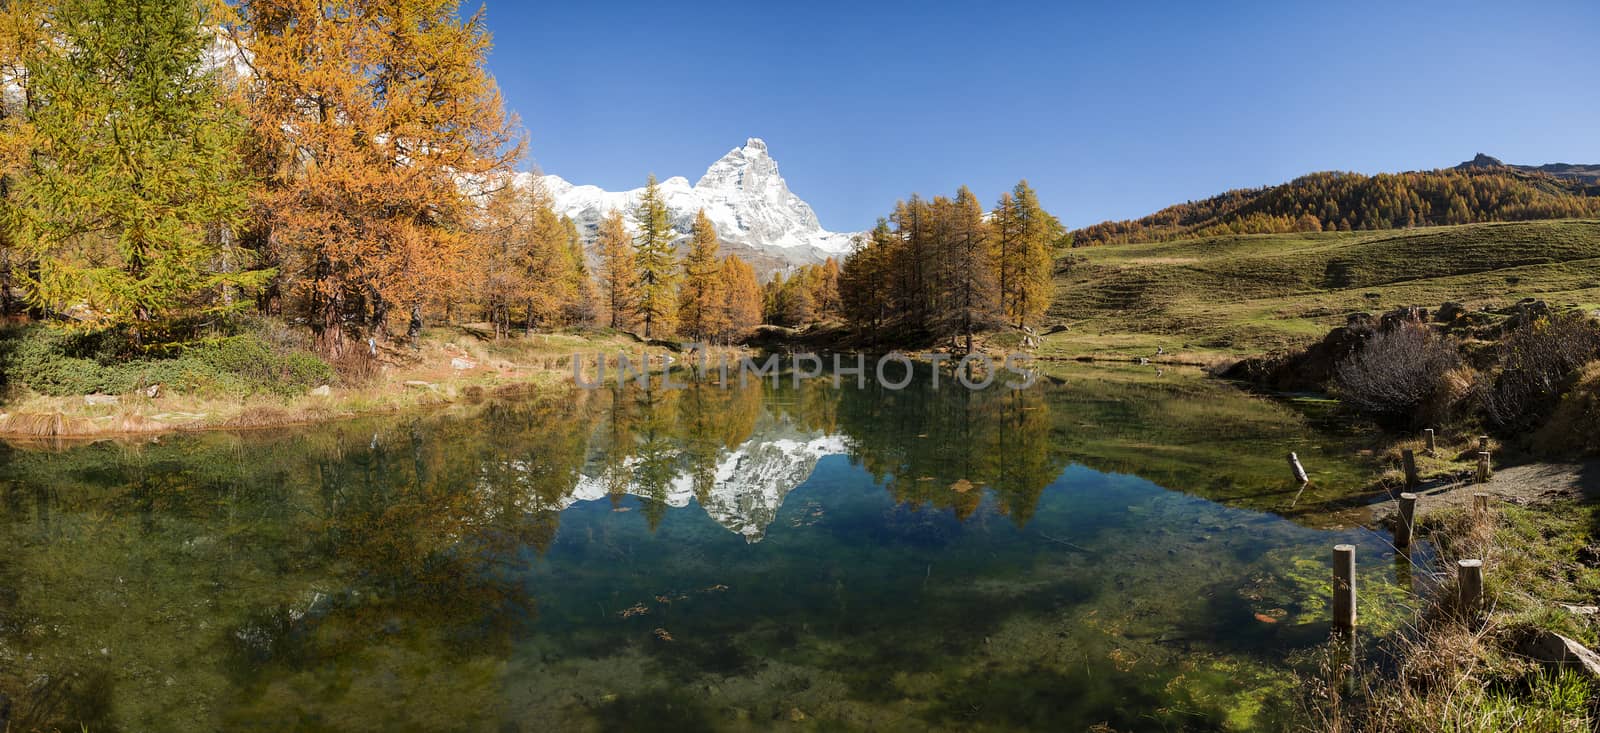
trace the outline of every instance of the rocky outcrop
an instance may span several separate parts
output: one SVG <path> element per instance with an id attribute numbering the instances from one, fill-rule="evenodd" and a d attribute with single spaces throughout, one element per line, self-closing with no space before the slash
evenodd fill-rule
<path id="1" fill-rule="evenodd" d="M 1336 364 L 1345 357 L 1357 351 L 1364 342 L 1377 328 L 1376 319 L 1371 314 L 1357 313 L 1347 318 L 1347 325 L 1332 329 L 1320 342 L 1300 351 L 1290 352 L 1276 352 L 1238 362 L 1221 373 L 1224 378 L 1246 381 L 1268 389 L 1282 391 L 1321 390 L 1331 378 Z"/>

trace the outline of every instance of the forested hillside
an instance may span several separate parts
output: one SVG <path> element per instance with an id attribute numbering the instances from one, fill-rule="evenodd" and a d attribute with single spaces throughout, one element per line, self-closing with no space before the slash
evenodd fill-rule
<path id="1" fill-rule="evenodd" d="M 1475 166 L 1466 168 L 1374 175 L 1334 172 L 1313 173 L 1278 186 L 1234 190 L 1202 200 L 1171 206 L 1140 219 L 1096 224 L 1073 232 L 1075 246 L 1125 243 L 1174 241 L 1188 238 L 1248 234 L 1397 229 L 1426 226 L 1589 217 L 1600 215 L 1600 186 L 1573 179 L 1501 166 Z"/>

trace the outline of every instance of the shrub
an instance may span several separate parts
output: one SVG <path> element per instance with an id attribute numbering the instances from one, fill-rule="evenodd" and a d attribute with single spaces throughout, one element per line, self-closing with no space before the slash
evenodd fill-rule
<path id="1" fill-rule="evenodd" d="M 1600 454 L 1600 361 L 1594 361 L 1581 368 L 1574 378 L 1574 383 L 1559 400 L 1553 409 L 1549 420 L 1534 432 L 1532 443 L 1533 451 L 1548 457 L 1576 457 Z"/>
<path id="2" fill-rule="evenodd" d="M 237 336 L 201 342 L 187 349 L 182 358 L 208 367 L 221 373 L 235 376 L 275 393 L 291 393 L 334 380 L 334 371 L 328 364 L 310 353 L 301 351 L 276 352 L 264 341 L 254 336 Z"/>
<path id="3" fill-rule="evenodd" d="M 1335 365 L 1332 383 L 1333 391 L 1346 405 L 1375 418 L 1389 422 L 1428 423 L 1443 419 L 1460 396 L 1470 388 L 1471 381 L 1463 376 L 1463 365 L 1454 339 L 1439 334 L 1427 326 L 1412 322 L 1400 322 L 1369 337 L 1361 347 Z"/>
<path id="4" fill-rule="evenodd" d="M 1503 432 L 1529 431 L 1554 409 L 1560 396 L 1578 370 L 1600 353 L 1600 327 L 1582 313 L 1568 312 L 1528 321 L 1508 333 L 1496 351 L 1498 367 L 1493 380 L 1481 382 L 1477 389 L 1488 421 Z"/>
<path id="5" fill-rule="evenodd" d="M 127 358 L 125 345 L 105 334 L 75 334 L 39 326 L 8 330 L 0 339 L 0 370 L 7 384 L 16 384 L 45 395 L 66 396 L 95 393 L 126 394 L 158 383 L 168 392 L 225 395 L 273 394 L 287 396 L 335 379 L 332 368 L 309 352 L 274 349 L 258 336 L 251 334 L 214 339 L 174 346 L 139 358 Z"/>

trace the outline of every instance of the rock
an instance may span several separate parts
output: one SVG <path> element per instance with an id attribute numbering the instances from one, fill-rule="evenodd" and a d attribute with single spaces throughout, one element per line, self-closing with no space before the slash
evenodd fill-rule
<path id="1" fill-rule="evenodd" d="M 1442 323 L 1450 323 L 1467 314 L 1467 309 L 1462 303 L 1456 302 L 1444 302 L 1435 314 L 1435 319 Z"/>
<path id="2" fill-rule="evenodd" d="M 144 397 L 151 399 L 155 399 L 160 396 L 161 388 L 161 384 L 155 384 L 147 386 L 143 391 Z"/>
<path id="3" fill-rule="evenodd" d="M 1581 606 L 1565 604 L 1557 604 L 1564 610 L 1569 613 L 1576 615 L 1594 615 L 1600 612 L 1600 606 L 1586 605 Z"/>
<path id="4" fill-rule="evenodd" d="M 84 401 L 86 405 L 92 406 L 115 405 L 119 404 L 120 398 L 115 395 L 94 394 L 84 395 Z"/>
<path id="5" fill-rule="evenodd" d="M 426 381 L 416 380 L 409 380 L 402 383 L 404 387 L 418 389 L 427 389 L 431 390 L 436 389 L 435 385 Z"/>
<path id="6" fill-rule="evenodd" d="M 1065 332 L 1069 330 L 1069 326 L 1062 324 L 1055 324 L 1045 331 L 1045 335 L 1049 335 L 1057 333 Z"/>
<path id="7" fill-rule="evenodd" d="M 331 395 L 331 386 L 324 384 L 310 390 L 309 395 L 317 397 L 327 397 Z"/>
<path id="8" fill-rule="evenodd" d="M 1403 306 L 1384 314 L 1380 321 L 1380 329 L 1388 330 L 1397 326 L 1402 323 L 1425 323 L 1430 320 L 1427 309 L 1416 306 Z"/>
<path id="9" fill-rule="evenodd" d="M 1600 656 L 1577 641 L 1550 631 L 1541 629 L 1530 632 L 1516 646 L 1518 652 L 1536 661 L 1563 669 L 1572 669 L 1580 671 L 1592 680 L 1600 680 Z"/>
<path id="10" fill-rule="evenodd" d="M 462 357 L 457 357 L 452 359 L 451 363 L 451 367 L 456 370 L 467 370 L 476 368 L 477 363 L 470 359 Z"/>

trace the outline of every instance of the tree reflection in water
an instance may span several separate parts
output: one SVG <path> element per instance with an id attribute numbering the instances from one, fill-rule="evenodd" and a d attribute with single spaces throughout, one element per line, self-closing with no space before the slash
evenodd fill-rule
<path id="1" fill-rule="evenodd" d="M 816 609 L 871 601 L 874 613 L 855 608 L 827 633 L 843 644 L 884 630 L 859 626 L 868 617 L 901 618 L 907 590 L 935 545 L 981 552 L 957 563 L 972 583 L 1007 583 L 1041 552 L 1061 550 L 1030 528 L 1046 491 L 1072 462 L 1121 468 L 1151 435 L 1134 425 L 1139 415 L 1194 396 L 1191 385 L 1099 384 L 1088 390 L 1041 385 L 1029 390 L 834 388 L 824 379 L 805 383 L 645 392 L 632 387 L 509 400 L 423 417 L 362 420 L 275 434 L 177 436 L 149 445 L 96 444 L 53 453 L 0 449 L 0 667 L 12 729 L 480 728 L 554 708 L 577 716 L 551 725 L 693 718 L 705 710 L 636 692 L 722 670 L 753 677 L 745 686 L 782 688 L 757 661 L 797 650 Z M 1261 441 L 1306 427 L 1279 406 L 1252 400 L 1155 429 L 1167 455 L 1152 455 L 1141 469 L 1206 489 L 1255 495 L 1269 483 L 1247 459 L 1224 479 L 1184 446 L 1209 439 L 1218 419 Z M 906 673 L 934 662 L 921 644 L 894 634 L 874 638 L 879 671 L 902 665 Z M 584 687 L 590 668 L 576 667 L 558 684 L 536 672 L 587 657 L 609 680 Z M 718 568 L 770 589 L 752 597 L 719 592 Z M 669 629 L 673 605 L 720 609 L 719 616 Z M 701 638 L 725 626 L 762 630 L 738 645 Z M 882 571 L 881 593 L 856 589 L 843 576 Z M 1010 607 L 990 599 L 947 600 L 946 610 Z M 831 467 L 798 505 L 792 495 L 821 463 Z M 1064 597 L 1084 596 L 1083 582 L 1051 574 Z M 962 532 L 960 528 L 1004 516 L 1013 529 Z M 548 692 L 508 689 L 511 678 L 541 679 Z M 869 704 L 880 682 L 847 683 Z M 625 617 L 629 604 L 648 600 L 650 616 Z M 939 610 L 910 628 L 952 621 Z M 850 557 L 871 558 L 883 568 L 852 568 Z M 617 669 L 618 659 L 645 664 L 646 671 Z M 818 581 L 817 572 L 839 574 L 841 586 Z"/>

